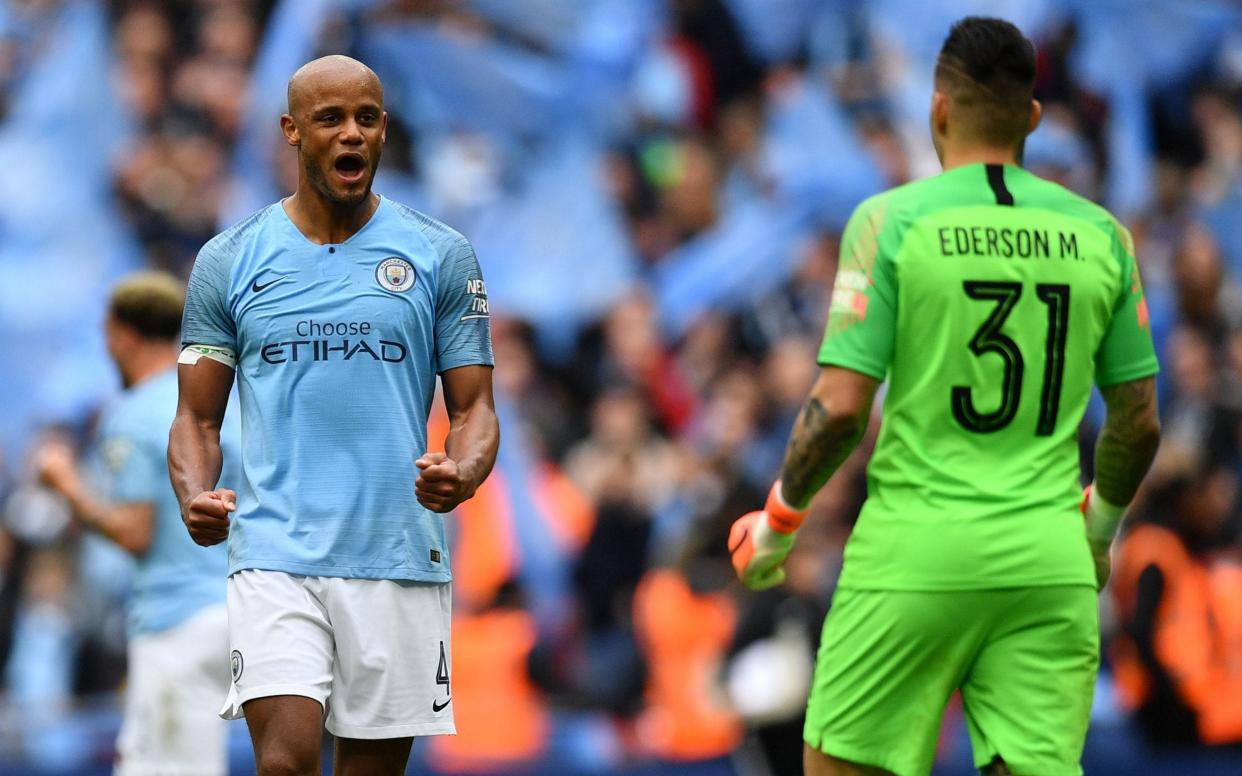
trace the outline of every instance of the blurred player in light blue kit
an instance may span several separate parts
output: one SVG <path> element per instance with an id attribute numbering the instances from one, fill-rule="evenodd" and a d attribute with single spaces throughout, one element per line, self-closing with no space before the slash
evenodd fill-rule
<path id="1" fill-rule="evenodd" d="M 191 277 L 183 329 L 179 408 L 170 439 L 169 463 L 189 533 L 204 546 L 228 540 L 230 558 L 228 599 L 233 685 L 223 715 L 248 721 L 260 774 L 319 774 L 322 729 L 336 735 L 335 774 L 404 774 L 413 736 L 454 733 L 451 677 L 449 556 L 441 514 L 473 495 L 493 466 L 500 436 L 492 398 L 492 353 L 487 295 L 477 259 L 467 239 L 439 222 L 371 192 L 387 126 L 381 82 L 369 68 L 353 59 L 333 55 L 306 64 L 291 77 L 282 129 L 299 162 L 298 190 L 209 241 L 199 253 Z M 243 421 L 242 450 L 243 477 L 236 491 L 217 487 L 220 464 L 218 429 L 235 375 Z M 426 425 L 439 374 L 451 425 L 443 453 L 429 453 Z"/>
<path id="2" fill-rule="evenodd" d="M 225 606 L 227 557 L 221 548 L 198 547 L 186 533 L 167 469 L 168 428 L 177 404 L 176 362 L 185 292 L 177 279 L 159 273 L 139 273 L 124 279 L 112 292 L 105 327 L 108 350 L 119 370 L 125 390 L 100 419 L 96 441 L 97 477 L 81 477 L 72 451 L 62 444 L 47 444 L 37 455 L 42 482 L 65 497 L 77 522 L 118 544 L 136 558 L 136 570 L 129 612 L 128 683 L 123 727 L 118 742 L 117 775 L 222 776 L 227 773 L 226 727 L 213 713 L 228 692 L 227 621 Z M 239 425 L 232 414 L 222 434 L 226 465 L 221 482 L 237 482 Z"/>

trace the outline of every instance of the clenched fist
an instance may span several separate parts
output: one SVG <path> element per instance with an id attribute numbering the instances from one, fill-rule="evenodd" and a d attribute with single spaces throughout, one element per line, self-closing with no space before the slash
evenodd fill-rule
<path id="1" fill-rule="evenodd" d="M 236 511 L 236 492 L 221 488 L 200 493 L 182 507 L 182 517 L 193 540 L 201 546 L 212 546 L 227 539 L 230 523 L 229 513 Z"/>
<path id="2" fill-rule="evenodd" d="M 41 483 L 52 490 L 71 499 L 80 486 L 80 482 L 77 471 L 77 462 L 72 448 L 62 442 L 48 442 L 40 447 L 34 457 L 35 468 Z"/>
<path id="3" fill-rule="evenodd" d="M 471 480 L 463 476 L 456 461 L 447 457 L 444 453 L 427 453 L 414 462 L 420 472 L 415 484 L 416 497 L 421 504 L 434 512 L 447 513 L 474 494 Z"/>

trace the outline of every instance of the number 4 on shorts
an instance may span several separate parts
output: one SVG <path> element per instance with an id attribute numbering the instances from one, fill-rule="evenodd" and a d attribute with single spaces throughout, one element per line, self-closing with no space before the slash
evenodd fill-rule
<path id="1" fill-rule="evenodd" d="M 450 680 L 444 641 L 439 641 L 440 651 L 438 665 L 436 675 L 436 685 L 444 685 L 446 696 L 443 701 L 435 700 L 432 701 L 432 711 L 437 713 L 444 709 L 451 701 Z"/>
<path id="2" fill-rule="evenodd" d="M 439 658 L 436 676 L 436 684 L 445 686 L 446 694 L 451 694 L 450 685 L 450 680 L 446 656 L 445 645 L 443 641 L 439 641 Z"/>

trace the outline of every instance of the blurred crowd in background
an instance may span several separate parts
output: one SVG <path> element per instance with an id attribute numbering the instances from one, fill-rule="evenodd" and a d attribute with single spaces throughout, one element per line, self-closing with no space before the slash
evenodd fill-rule
<path id="1" fill-rule="evenodd" d="M 372 66 L 384 81 L 390 130 L 375 190 L 450 223 L 474 242 L 490 289 L 503 443 L 495 474 L 448 522 L 455 544 L 454 680 L 460 735 L 419 743 L 415 766 L 443 772 L 615 772 L 664 764 L 674 772 L 798 773 L 801 715 L 820 626 L 864 489 L 868 440 L 817 498 L 781 589 L 755 595 L 733 583 L 724 542 L 731 520 L 758 506 L 779 468 L 788 432 L 813 379 L 843 224 L 865 196 L 939 170 L 925 129 L 932 65 L 951 22 L 972 12 L 1011 18 L 1036 42 L 1043 123 L 1025 146 L 1027 167 L 1111 208 L 1133 232 L 1161 363 L 1162 450 L 1119 549 L 1113 588 L 1101 598 L 1106 650 L 1087 755 L 1089 773 L 1210 772 L 1242 763 L 1242 566 L 1237 565 L 1242 381 L 1242 7 L 1224 0 L 485 0 L 12 0 L 0 7 L 0 475 L 0 760 L 21 773 L 107 769 L 125 674 L 123 613 L 129 560 L 76 527 L 31 475 L 28 452 L 51 435 L 87 447 L 93 419 L 118 386 L 99 334 L 109 284 L 127 270 L 155 266 L 185 277 L 199 247 L 215 233 L 294 189 L 295 156 L 277 132 L 289 74 L 317 54 L 347 52 Z M 943 773 L 970 770 L 960 715 L 950 710 L 941 751 Z M 1101 412 L 1093 405 L 1082 431 L 1088 453 Z M 432 439 L 442 439 L 447 422 L 435 413 Z"/>

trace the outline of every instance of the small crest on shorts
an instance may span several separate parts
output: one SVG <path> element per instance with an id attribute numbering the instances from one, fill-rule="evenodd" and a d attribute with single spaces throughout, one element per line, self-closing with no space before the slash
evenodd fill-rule
<path id="1" fill-rule="evenodd" d="M 238 649 L 231 652 L 231 659 L 230 663 L 231 667 L 232 680 L 236 682 L 241 678 L 244 668 L 244 662 L 242 654 Z"/>
<path id="2" fill-rule="evenodd" d="M 403 258 L 393 256 L 385 259 L 376 268 L 376 279 L 382 287 L 391 292 L 403 292 L 409 290 L 416 282 L 416 272 L 412 264 Z"/>
<path id="3" fill-rule="evenodd" d="M 439 550 L 435 549 L 430 549 L 430 561 L 437 563 L 441 562 L 441 554 Z"/>

